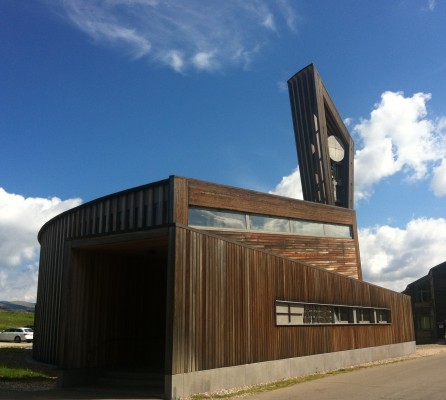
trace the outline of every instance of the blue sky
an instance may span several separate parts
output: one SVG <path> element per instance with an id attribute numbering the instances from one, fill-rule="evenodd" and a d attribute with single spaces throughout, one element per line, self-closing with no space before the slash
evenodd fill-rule
<path id="1" fill-rule="evenodd" d="M 175 175 L 297 197 L 301 192 L 286 80 L 311 62 L 315 64 L 330 94 L 355 141 L 355 205 L 360 232 L 361 256 L 365 280 L 399 291 L 446 258 L 446 3 L 432 0 L 369 1 L 229 0 L 225 1 L 179 0 L 81 0 L 23 2 L 2 0 L 0 8 L 0 300 L 35 300 L 39 249 L 36 236 L 41 224 L 61 211 L 103 195 Z"/>

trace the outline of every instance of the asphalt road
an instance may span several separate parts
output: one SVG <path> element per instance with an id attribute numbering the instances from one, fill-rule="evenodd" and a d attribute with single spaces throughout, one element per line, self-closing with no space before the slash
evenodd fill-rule
<path id="1" fill-rule="evenodd" d="M 298 384 L 291 387 L 246 397 L 246 400 L 351 400 L 442 400 L 446 399 L 446 353 L 420 358 L 358 370 L 305 383 Z M 107 393 L 83 389 L 77 390 L 55 390 L 44 392 L 10 392 L 0 391 L 0 399 L 16 400 L 71 399 L 136 399 L 159 399 L 159 397 L 145 396 L 131 396 L 114 393 Z"/>
<path id="2" fill-rule="evenodd" d="M 358 370 L 343 374 L 327 377 L 322 379 L 300 384 L 294 386 L 249 397 L 249 400 L 286 400 L 290 399 L 297 400 L 422 400 L 446 400 L 446 353 L 390 364 L 386 364 L 365 369 Z"/>

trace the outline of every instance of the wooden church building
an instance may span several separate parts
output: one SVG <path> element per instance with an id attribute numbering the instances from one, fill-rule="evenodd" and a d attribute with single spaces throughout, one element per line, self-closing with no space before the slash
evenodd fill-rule
<path id="1" fill-rule="evenodd" d="M 178 399 L 195 393 L 255 384 L 345 367 L 384 358 L 409 354 L 415 350 L 410 297 L 364 282 L 362 278 L 355 210 L 353 206 L 353 143 L 314 67 L 310 65 L 289 80 L 292 112 L 305 200 L 299 200 L 175 176 L 156 182 L 103 197 L 62 213 L 44 225 L 39 233 L 41 249 L 33 355 L 36 360 L 56 365 L 65 371 L 64 384 L 87 382 L 105 371 L 117 370 L 137 374 L 143 372 L 159 378 L 163 398 Z"/>

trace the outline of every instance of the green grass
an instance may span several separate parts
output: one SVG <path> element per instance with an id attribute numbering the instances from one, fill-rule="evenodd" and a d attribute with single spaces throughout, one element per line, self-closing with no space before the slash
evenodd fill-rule
<path id="1" fill-rule="evenodd" d="M 12 380 L 35 379 L 53 379 L 53 378 L 43 373 L 35 371 L 28 369 L 18 368 L 14 368 L 2 365 L 0 365 L 0 380 Z"/>
<path id="2" fill-rule="evenodd" d="M 30 363 L 31 351 L 30 349 L 22 348 L 15 348 L 5 347 L 0 349 L 0 381 L 13 380 L 39 380 L 56 379 L 58 375 L 55 369 L 46 367 L 45 365 L 36 363 Z"/>
<path id="3" fill-rule="evenodd" d="M 34 312 L 20 311 L 21 312 L 11 311 L 0 311 L 0 332 L 8 328 L 15 327 L 23 327 L 29 325 L 34 325 Z"/>

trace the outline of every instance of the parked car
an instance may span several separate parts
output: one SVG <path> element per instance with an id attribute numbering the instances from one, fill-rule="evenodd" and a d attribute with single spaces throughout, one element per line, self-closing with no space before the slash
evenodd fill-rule
<path id="1" fill-rule="evenodd" d="M 21 327 L 19 328 L 10 328 L 0 332 L 0 341 L 9 341 L 19 343 L 23 341 L 32 342 L 33 340 L 33 331 L 31 328 Z"/>

